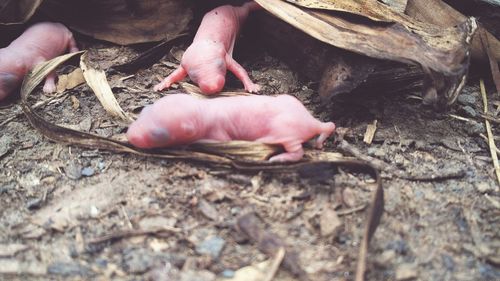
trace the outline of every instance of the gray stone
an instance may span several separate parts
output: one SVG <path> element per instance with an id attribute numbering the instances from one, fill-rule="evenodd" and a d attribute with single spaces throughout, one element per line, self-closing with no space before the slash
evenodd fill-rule
<path id="1" fill-rule="evenodd" d="M 128 273 L 137 274 L 143 273 L 149 270 L 154 264 L 154 258 L 151 253 L 143 249 L 130 249 L 126 250 L 123 259 L 123 267 Z"/>
<path id="2" fill-rule="evenodd" d="M 477 117 L 478 114 L 477 113 L 475 109 L 468 105 L 462 108 L 463 113 L 468 117 L 472 117 L 473 118 Z"/>
<path id="3" fill-rule="evenodd" d="M 60 262 L 56 262 L 48 266 L 47 271 L 49 274 L 65 276 L 67 277 L 72 276 L 90 276 L 94 275 L 94 273 L 89 267 L 85 266 L 75 263 Z"/>
<path id="4" fill-rule="evenodd" d="M 93 175 L 94 175 L 95 171 L 92 167 L 86 167 L 82 169 L 81 174 L 84 176 L 89 177 Z"/>
<path id="5" fill-rule="evenodd" d="M 225 270 L 221 273 L 221 274 L 223 278 L 233 278 L 235 275 L 235 271 L 227 269 Z"/>
<path id="6" fill-rule="evenodd" d="M 481 123 L 474 121 L 471 120 L 471 122 L 467 122 L 464 126 L 467 133 L 472 136 L 475 136 L 485 132 L 485 127 L 483 123 Z"/>
<path id="7" fill-rule="evenodd" d="M 71 179 L 76 180 L 80 179 L 82 176 L 82 169 L 81 165 L 76 162 L 72 161 L 66 166 L 65 171 L 66 176 Z"/>
<path id="8" fill-rule="evenodd" d="M 459 104 L 466 105 L 475 105 L 477 101 L 477 98 L 471 94 L 465 94 L 463 93 L 458 96 L 457 101 Z"/>
<path id="9" fill-rule="evenodd" d="M 220 237 L 216 236 L 211 236 L 213 237 L 209 237 L 202 242 L 198 245 L 196 247 L 196 252 L 201 255 L 209 255 L 213 257 L 214 258 L 218 258 L 220 255 L 226 243 L 224 239 Z"/>

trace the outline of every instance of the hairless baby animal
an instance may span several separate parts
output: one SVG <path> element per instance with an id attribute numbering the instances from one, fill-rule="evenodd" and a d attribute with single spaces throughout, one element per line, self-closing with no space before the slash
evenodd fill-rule
<path id="1" fill-rule="evenodd" d="M 64 53 L 68 50 L 72 52 L 78 51 L 76 43 L 71 32 L 63 25 L 59 23 L 45 22 L 41 22 L 29 27 L 21 36 L 16 39 L 8 46 L 0 50 L 0 101 L 15 90 L 19 86 L 27 72 L 31 70 L 36 65 L 40 63 L 51 59 Z M 55 83 L 56 74 L 53 72 L 48 75 L 43 90 L 45 92 L 54 92 L 56 88 Z"/>
<path id="2" fill-rule="evenodd" d="M 144 108 L 137 121 L 131 124 L 128 130 L 127 135 L 129 142 L 135 146 L 143 148 L 165 147 L 192 143 L 201 140 L 223 141 L 238 140 L 254 141 L 269 144 L 282 144 L 286 152 L 272 157 L 268 160 L 275 162 L 297 161 L 301 159 L 304 153 L 302 143 L 319 134 L 315 143 L 317 148 L 322 148 L 324 141 L 335 131 L 335 125 L 331 122 L 323 123 L 313 117 L 302 104 L 299 100 L 289 95 L 281 95 L 273 97 L 260 95 L 225 97 L 206 99 L 201 99 L 185 94 L 172 94 L 162 98 L 152 105 Z"/>
<path id="3" fill-rule="evenodd" d="M 253 83 L 249 77 L 247 71 L 237 62 L 232 57 L 235 41 L 241 26 L 244 22 L 250 12 L 262 8 L 256 2 L 252 1 L 246 3 L 240 7 L 235 7 L 227 5 L 219 7 L 207 13 L 203 19 L 191 45 L 187 49 L 183 55 L 181 60 L 181 64 L 175 71 L 154 87 L 154 90 L 160 91 L 183 79 L 187 75 L 199 86 L 202 93 L 208 95 L 220 92 L 224 88 L 226 71 L 230 70 L 242 81 L 245 88 L 248 92 L 256 92 L 260 89 L 259 85 Z"/>

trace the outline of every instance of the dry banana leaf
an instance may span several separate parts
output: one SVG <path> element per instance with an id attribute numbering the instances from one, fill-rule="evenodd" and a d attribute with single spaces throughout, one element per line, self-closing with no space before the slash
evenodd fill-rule
<path id="1" fill-rule="evenodd" d="M 321 9 L 326 10 L 346 12 L 370 18 L 370 19 L 375 21 L 390 22 L 394 21 L 384 13 L 384 10 L 379 8 L 380 3 L 376 1 L 362 1 L 358 0 L 344 1 L 318 0 L 286 0 L 286 1 L 306 8 Z"/>
<path id="2" fill-rule="evenodd" d="M 420 21 L 429 23 L 446 28 L 454 26 L 467 20 L 468 18 L 441 0 L 409 0 L 406 11 L 407 14 Z M 476 33 L 473 38 L 472 43 L 472 58 L 487 61 L 488 59 L 482 48 L 482 45 L 478 33 Z M 497 61 L 500 61 L 500 41 L 492 34 L 486 31 L 488 40 L 494 57 Z M 484 30 L 483 26 L 478 26 L 479 30 Z"/>
<path id="3" fill-rule="evenodd" d="M 10 24 L 20 24 L 25 22 L 30 19 L 42 2 L 44 0 L 0 0 L 0 23 L 5 25 Z"/>
<path id="4" fill-rule="evenodd" d="M 84 78 L 89 86 L 93 91 L 100 102 L 108 114 L 128 124 L 134 120 L 126 114 L 120 106 L 114 95 L 108 82 L 104 71 L 93 68 L 86 62 L 87 57 L 85 52 L 81 57 L 80 64 L 80 68 L 82 69 Z"/>
<path id="5" fill-rule="evenodd" d="M 69 27 L 83 34 L 91 36 L 97 39 L 104 40 L 118 44 L 125 45 L 147 42 L 160 41 L 166 38 L 172 38 L 184 32 L 193 16 L 190 1 L 178 0 L 145 0 L 141 1 L 119 0 L 45 0 L 44 4 L 40 7 L 40 11 L 49 17 L 65 24 Z"/>
<path id="6" fill-rule="evenodd" d="M 198 151 L 210 153 L 217 155 L 222 156 L 239 159 L 265 160 L 270 158 L 273 155 L 283 150 L 280 146 L 263 144 L 256 144 L 255 142 L 241 141 L 232 141 L 228 143 L 222 142 L 201 142 L 195 143 L 190 145 L 190 147 Z"/>
<path id="7" fill-rule="evenodd" d="M 386 4 L 387 5 L 392 9 L 398 12 L 403 13 L 405 12 L 408 0 L 381 0 L 381 2 Z"/>
<path id="8" fill-rule="evenodd" d="M 321 10 L 305 8 L 279 0 L 256 0 L 261 6 L 276 16 L 317 39 L 334 46 L 376 58 L 420 65 L 428 77 L 426 85 L 425 95 L 428 102 L 445 106 L 454 102 L 459 92 L 463 88 L 469 65 L 469 46 L 471 38 L 477 28 L 475 20 L 471 18 L 456 27 L 445 29 L 416 21 L 406 15 L 398 13 L 387 7 L 381 8 L 384 4 L 374 4 L 377 8 L 384 9 L 384 13 L 392 19 L 394 23 L 366 22 L 345 14 Z M 337 3 L 350 1 L 334 1 Z"/>

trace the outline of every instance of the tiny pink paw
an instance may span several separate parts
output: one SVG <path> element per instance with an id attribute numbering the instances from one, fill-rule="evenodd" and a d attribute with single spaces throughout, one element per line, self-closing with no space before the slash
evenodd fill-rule
<path id="1" fill-rule="evenodd" d="M 271 162 L 294 162 L 298 161 L 302 158 L 304 154 L 303 150 L 299 150 L 301 151 L 291 152 L 286 152 L 276 155 L 272 157 L 267 161 Z"/>
<path id="2" fill-rule="evenodd" d="M 170 87 L 163 84 L 164 83 L 161 83 L 157 84 L 155 87 L 154 85 L 154 89 L 153 87 L 154 91 L 158 91 L 156 92 L 160 91 L 165 90 L 163 89 Z"/>
<path id="3" fill-rule="evenodd" d="M 246 90 L 251 93 L 256 93 L 260 91 L 261 90 L 261 86 L 257 84 L 253 84 L 252 82 L 252 84 L 248 86 Z"/>
<path id="4" fill-rule="evenodd" d="M 56 88 L 57 89 L 55 84 L 53 83 L 46 83 L 43 87 L 43 92 L 46 93 L 52 93 L 56 92 Z"/>
<path id="5" fill-rule="evenodd" d="M 323 142 L 321 141 L 315 141 L 314 144 L 314 148 L 318 149 L 322 149 L 323 147 Z"/>

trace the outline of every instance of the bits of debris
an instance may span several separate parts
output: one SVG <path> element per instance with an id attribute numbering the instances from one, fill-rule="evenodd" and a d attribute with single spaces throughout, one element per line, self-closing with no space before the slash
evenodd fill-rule
<path id="1" fill-rule="evenodd" d="M 416 266 L 412 264 L 401 264 L 396 270 L 395 276 L 396 274 L 396 280 L 409 280 L 414 279 L 418 277 L 418 272 Z"/>

